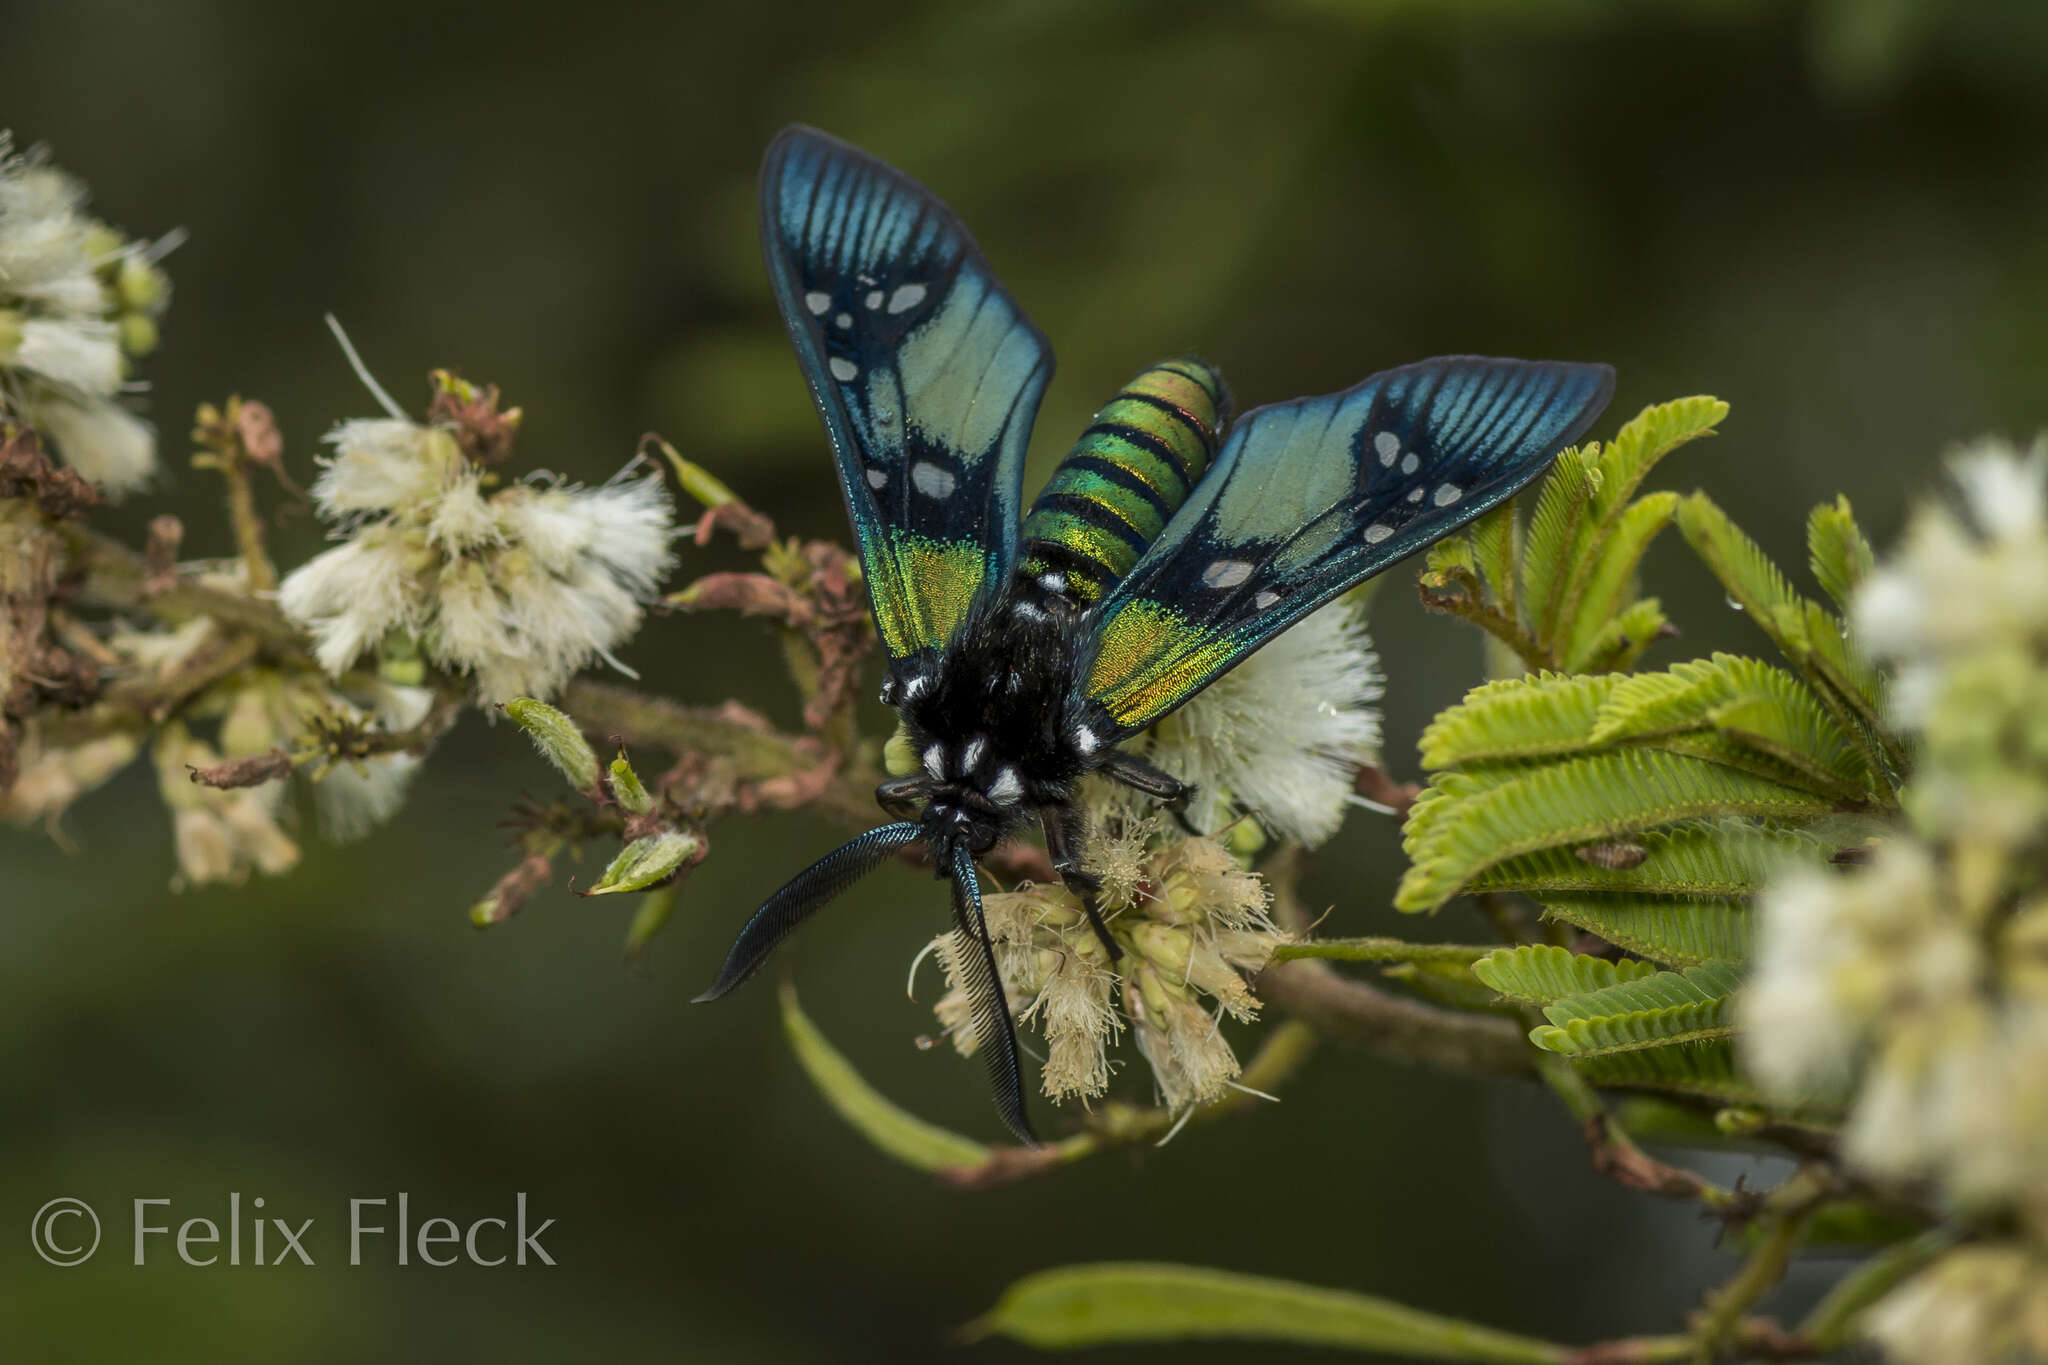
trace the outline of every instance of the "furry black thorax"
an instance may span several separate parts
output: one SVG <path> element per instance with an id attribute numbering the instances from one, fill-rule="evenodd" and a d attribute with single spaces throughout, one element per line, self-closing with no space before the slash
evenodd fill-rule
<path id="1" fill-rule="evenodd" d="M 1106 755 L 1102 738 L 1110 729 L 1107 717 L 1075 687 L 1086 642 L 1085 617 L 1076 605 L 1027 581 L 1018 583 L 969 616 L 945 650 L 901 660 L 882 687 L 882 699 L 898 709 L 918 761 L 917 794 L 925 803 L 920 819 L 934 848 L 962 839 L 977 856 L 1045 808 L 1068 805 L 1080 778 L 1099 767 Z"/>

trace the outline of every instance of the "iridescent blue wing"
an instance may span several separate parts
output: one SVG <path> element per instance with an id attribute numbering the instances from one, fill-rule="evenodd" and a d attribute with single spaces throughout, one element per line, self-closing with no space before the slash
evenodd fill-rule
<path id="1" fill-rule="evenodd" d="M 1126 734 L 1143 728 L 1182 704 L 1300 617 L 1512 496 L 1592 423 L 1612 396 L 1613 372 L 1605 366 L 1447 356 L 1380 373 L 1341 393 L 1263 407 L 1243 417 L 1199 486 L 1116 590 L 1090 616 L 1090 653 L 1077 685 Z"/>
<path id="2" fill-rule="evenodd" d="M 781 133 L 766 153 L 761 182 L 762 241 L 776 298 L 832 445 L 881 638 L 893 661 L 944 647 L 984 587 L 1005 583 L 1015 560 L 1022 462 L 1032 423 L 1054 361 L 1041 333 L 1003 290 L 970 236 L 947 207 L 920 185 L 867 154 L 812 129 L 793 127 Z"/>

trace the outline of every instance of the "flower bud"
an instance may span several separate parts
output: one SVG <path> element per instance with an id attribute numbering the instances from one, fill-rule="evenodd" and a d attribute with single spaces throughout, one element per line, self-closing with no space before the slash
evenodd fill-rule
<path id="1" fill-rule="evenodd" d="M 139 254 L 131 252 L 122 257 L 115 271 L 114 292 L 123 309 L 136 313 L 152 313 L 161 308 L 168 296 L 168 281 L 163 272 Z"/>
<path id="2" fill-rule="evenodd" d="M 1177 980 L 1186 978 L 1195 941 L 1187 931 L 1156 922 L 1141 922 L 1132 928 L 1130 935 L 1134 948 L 1150 962 Z"/>
<path id="3" fill-rule="evenodd" d="M 582 895 L 591 896 L 647 890 L 665 882 L 702 857 L 705 850 L 702 838 L 692 832 L 666 830 L 634 840 L 624 848 L 607 869 L 597 884 Z"/>
<path id="4" fill-rule="evenodd" d="M 160 333 L 158 325 L 152 317 L 139 313 L 126 313 L 119 318 L 117 325 L 121 348 L 126 354 L 136 357 L 146 356 L 156 349 L 160 341 Z"/>
<path id="5" fill-rule="evenodd" d="M 532 698 L 518 698 L 504 704 L 505 712 L 527 733 L 543 756 L 549 760 L 578 791 L 591 791 L 597 786 L 599 766 L 596 756 L 573 721 L 560 710 Z"/>
<path id="6" fill-rule="evenodd" d="M 623 809 L 634 815 L 643 814 L 652 809 L 654 802 L 623 753 L 611 762 L 609 770 L 613 794 Z"/>

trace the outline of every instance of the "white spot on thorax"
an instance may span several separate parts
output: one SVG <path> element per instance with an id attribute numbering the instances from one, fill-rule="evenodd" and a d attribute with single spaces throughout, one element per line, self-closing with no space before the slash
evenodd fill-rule
<path id="1" fill-rule="evenodd" d="M 1418 455 L 1411 451 L 1403 459 L 1400 466 L 1403 474 L 1411 475 L 1419 469 L 1420 459 Z"/>
<path id="2" fill-rule="evenodd" d="M 1022 619 L 1034 621 L 1047 619 L 1047 613 L 1033 603 L 1019 598 L 1013 604 L 1011 613 Z M 1018 688 L 1021 690 L 1021 680 Z"/>
<path id="3" fill-rule="evenodd" d="M 1234 587 L 1246 581 L 1253 571 L 1254 566 L 1249 561 L 1219 559 L 1210 563 L 1202 574 L 1202 582 L 1209 587 L 1219 589 Z"/>
<path id="4" fill-rule="evenodd" d="M 935 742 L 927 748 L 923 755 L 922 762 L 925 770 L 933 780 L 940 780 L 944 777 L 942 747 Z"/>
<path id="5" fill-rule="evenodd" d="M 866 471 L 865 476 L 867 483 L 872 489 L 879 490 L 885 487 L 888 482 L 888 475 L 885 470 L 871 468 Z"/>
<path id="6" fill-rule="evenodd" d="M 1383 466 L 1391 467 L 1400 451 L 1400 441 L 1397 435 L 1389 431 L 1381 431 L 1374 436 L 1375 449 Z"/>
<path id="7" fill-rule="evenodd" d="M 1377 543 L 1391 537 L 1394 532 L 1392 527 L 1384 523 L 1376 523 L 1368 526 L 1363 533 L 1363 539 L 1370 544 Z"/>
<path id="8" fill-rule="evenodd" d="M 1065 575 L 1057 571 L 1044 574 L 1038 580 L 1039 586 L 1045 591 L 1051 593 L 1062 593 L 1066 590 L 1067 582 Z"/>
<path id="9" fill-rule="evenodd" d="M 906 681 L 903 687 L 903 696 L 906 701 L 913 700 L 927 691 L 930 685 L 930 679 L 926 676 L 921 674 L 912 677 Z"/>
<path id="10" fill-rule="evenodd" d="M 978 766 L 987 749 L 986 737 L 976 736 L 963 747 L 961 759 L 963 772 L 970 772 Z"/>
<path id="11" fill-rule="evenodd" d="M 887 312 L 891 314 L 899 314 L 915 307 L 925 299 L 927 292 L 925 284 L 913 283 L 899 286 L 889 298 Z"/>
<path id="12" fill-rule="evenodd" d="M 1012 804 L 1022 797 L 1023 790 L 1022 783 L 1015 769 L 1009 766 L 1003 766 L 985 793 L 991 801 L 999 806 Z"/>
<path id="13" fill-rule="evenodd" d="M 882 292 L 878 289 L 869 291 L 864 298 L 864 306 L 871 311 L 880 308 L 884 297 Z"/>
<path id="14" fill-rule="evenodd" d="M 813 291 L 805 293 L 804 302 L 808 310 L 815 315 L 822 315 L 830 308 L 832 300 L 830 294 L 820 291 Z"/>
<path id="15" fill-rule="evenodd" d="M 828 360 L 828 370 L 834 378 L 842 382 L 850 382 L 857 378 L 859 371 L 857 364 L 853 361 L 844 357 L 834 356 Z"/>
<path id="16" fill-rule="evenodd" d="M 1433 503 L 1439 507 L 1449 506 L 1457 502 L 1462 497 L 1462 490 L 1456 485 L 1449 483 L 1445 483 L 1437 487 L 1433 496 Z"/>
<path id="17" fill-rule="evenodd" d="M 1101 738 L 1087 726 L 1080 726 L 1074 731 L 1074 745 L 1084 755 L 1091 755 L 1101 747 Z"/>
<path id="18" fill-rule="evenodd" d="M 941 499 L 951 495 L 957 484 L 956 476 L 944 467 L 927 460 L 913 465 L 911 472 L 912 481 L 917 490 L 932 498 Z"/>

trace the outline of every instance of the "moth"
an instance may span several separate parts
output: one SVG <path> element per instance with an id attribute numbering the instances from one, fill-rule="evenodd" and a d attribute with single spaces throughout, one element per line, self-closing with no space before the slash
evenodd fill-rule
<path id="1" fill-rule="evenodd" d="M 767 150 L 759 188 L 762 242 L 776 300 L 830 442 L 887 666 L 880 699 L 898 712 L 920 766 L 877 787 L 878 804 L 897 818 L 832 850 L 769 897 L 742 929 L 704 1001 L 734 990 L 806 919 L 876 866 L 918 845 L 950 889 L 973 1027 L 1006 1126 L 1030 1143 L 1017 1044 L 982 909 L 976 861 L 1004 838 L 1039 824 L 1052 862 L 1114 960 L 1119 956 L 1080 858 L 1079 782 L 1097 773 L 1180 808 L 1190 789 L 1119 745 L 1184 704 L 1301 617 L 1513 496 L 1595 420 L 1613 392 L 1609 366 L 1451 356 L 1388 369 L 1338 393 L 1260 407 L 1233 421 L 1220 375 L 1199 359 L 1168 360 L 1141 373 L 1100 411 L 1027 512 L 1019 512 L 1024 453 L 1054 362 L 1047 340 L 1000 284 L 966 229 L 937 197 L 889 165 L 814 129 L 790 127 Z"/>

